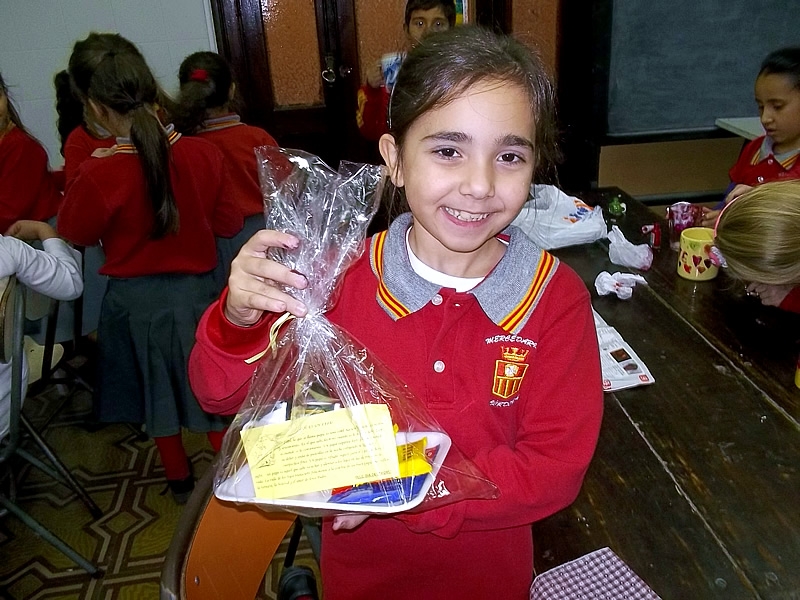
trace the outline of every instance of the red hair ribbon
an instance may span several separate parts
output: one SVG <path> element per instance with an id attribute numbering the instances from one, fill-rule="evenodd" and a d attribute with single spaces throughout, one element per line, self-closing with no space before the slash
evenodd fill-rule
<path id="1" fill-rule="evenodd" d="M 193 81 L 203 82 L 204 83 L 208 81 L 208 72 L 204 69 L 195 69 L 190 73 L 189 79 Z"/>

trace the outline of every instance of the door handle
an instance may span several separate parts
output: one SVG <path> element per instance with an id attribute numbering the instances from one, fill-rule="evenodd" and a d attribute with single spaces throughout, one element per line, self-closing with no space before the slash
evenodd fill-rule
<path id="1" fill-rule="evenodd" d="M 326 55 L 325 60 L 326 68 L 322 70 L 321 75 L 322 79 L 328 84 L 332 84 L 336 81 L 335 62 L 335 58 L 331 55 Z"/>

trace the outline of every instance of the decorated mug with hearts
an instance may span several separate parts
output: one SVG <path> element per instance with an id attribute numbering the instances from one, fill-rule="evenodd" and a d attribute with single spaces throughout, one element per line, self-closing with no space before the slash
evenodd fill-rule
<path id="1" fill-rule="evenodd" d="M 681 231 L 680 242 L 680 248 L 677 269 L 678 274 L 682 277 L 690 280 L 701 281 L 713 279 L 718 273 L 718 266 L 712 261 L 711 250 L 713 243 L 713 229 L 703 227 L 691 227 Z"/>

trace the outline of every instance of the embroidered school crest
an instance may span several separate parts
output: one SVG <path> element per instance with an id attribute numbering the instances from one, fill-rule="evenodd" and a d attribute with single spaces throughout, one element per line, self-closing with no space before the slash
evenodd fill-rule
<path id="1" fill-rule="evenodd" d="M 501 347 L 502 359 L 496 361 L 495 371 L 492 391 L 494 395 L 504 399 L 510 397 L 518 392 L 525 374 L 529 365 L 524 362 L 529 352 L 530 351 L 514 347 Z"/>

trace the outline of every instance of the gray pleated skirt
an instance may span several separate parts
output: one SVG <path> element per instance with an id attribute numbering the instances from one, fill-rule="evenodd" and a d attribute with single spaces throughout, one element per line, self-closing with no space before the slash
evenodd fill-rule
<path id="1" fill-rule="evenodd" d="M 192 392 L 188 380 L 188 359 L 195 340 L 195 331 L 202 313 L 218 295 L 213 271 L 201 275 L 175 274 L 154 275 L 125 279 L 110 278 L 102 304 L 98 330 L 98 377 L 95 410 L 98 421 L 143 423 L 148 434 L 154 437 L 169 436 L 179 433 L 182 427 L 198 432 L 220 431 L 228 420 L 203 412 Z"/>

